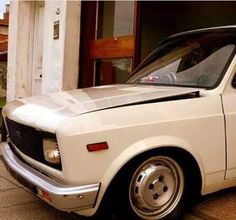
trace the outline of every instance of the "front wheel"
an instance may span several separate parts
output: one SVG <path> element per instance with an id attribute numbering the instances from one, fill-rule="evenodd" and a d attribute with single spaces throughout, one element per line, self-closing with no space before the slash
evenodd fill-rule
<path id="1" fill-rule="evenodd" d="M 123 196 L 123 203 L 119 205 L 123 207 L 123 211 L 126 210 L 126 217 L 129 216 L 129 219 L 143 219 L 147 220 L 168 219 L 180 219 L 182 212 L 184 199 L 186 194 L 185 193 L 186 188 L 185 185 L 185 179 L 183 170 L 177 161 L 168 156 L 156 156 L 144 160 L 135 167 L 133 169 L 128 176 L 127 180 L 125 202 Z"/>

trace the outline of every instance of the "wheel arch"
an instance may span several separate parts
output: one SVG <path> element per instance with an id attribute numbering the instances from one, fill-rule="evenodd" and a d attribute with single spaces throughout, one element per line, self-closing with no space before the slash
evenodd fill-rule
<path id="1" fill-rule="evenodd" d="M 102 197 L 98 211 L 101 207 L 105 207 L 103 205 L 108 201 L 109 203 L 109 199 L 119 181 L 124 175 L 131 166 L 135 166 L 137 162 L 146 158 L 161 154 L 169 156 L 176 160 L 181 166 L 182 167 L 186 167 L 186 170 L 184 170 L 185 173 L 187 169 L 188 175 L 191 175 L 192 183 L 195 184 L 196 189 L 196 193 L 199 194 L 201 193 L 203 177 L 202 174 L 200 167 L 195 157 L 188 151 L 180 147 L 170 146 L 162 146 L 164 147 L 153 148 L 155 149 L 150 149 L 136 155 L 129 160 L 124 164 L 122 166 L 114 176 L 111 180 Z M 182 158 L 183 160 L 180 159 Z M 185 165 L 187 164 L 188 166 Z"/>

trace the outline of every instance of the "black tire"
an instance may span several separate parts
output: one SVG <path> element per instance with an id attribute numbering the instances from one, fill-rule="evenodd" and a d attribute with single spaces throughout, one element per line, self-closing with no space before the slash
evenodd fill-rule
<path id="1" fill-rule="evenodd" d="M 189 187 L 187 184 L 187 175 L 184 167 L 177 159 L 164 154 L 160 154 L 157 156 L 150 156 L 143 158 L 137 162 L 137 161 L 131 165 L 129 165 L 116 185 L 112 199 L 114 204 L 114 211 L 118 217 L 118 219 L 125 220 L 139 220 L 143 219 L 148 220 L 166 219 L 171 220 L 181 220 L 186 206 L 185 205 L 189 195 Z"/>

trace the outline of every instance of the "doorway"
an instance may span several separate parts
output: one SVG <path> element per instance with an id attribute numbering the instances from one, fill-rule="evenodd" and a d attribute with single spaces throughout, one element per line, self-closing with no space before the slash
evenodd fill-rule
<path id="1" fill-rule="evenodd" d="M 132 1 L 99 1 L 95 2 L 82 2 L 82 15 L 81 31 L 83 34 L 81 37 L 81 42 L 83 42 L 80 53 L 83 54 L 80 61 L 80 73 L 81 71 L 79 86 L 82 87 L 102 85 L 120 83 L 124 83 L 129 76 L 134 65 L 135 37 L 135 27 L 136 18 L 135 14 L 136 2 Z"/>

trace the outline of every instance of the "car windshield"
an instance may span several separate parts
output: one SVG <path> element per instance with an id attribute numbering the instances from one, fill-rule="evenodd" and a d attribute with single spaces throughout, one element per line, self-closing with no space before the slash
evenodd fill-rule
<path id="1" fill-rule="evenodd" d="M 191 34 L 181 37 L 177 37 L 162 44 L 155 51 L 147 60 L 146 65 L 129 79 L 126 83 L 149 84 L 156 85 L 181 86 L 205 88 L 213 88 L 218 85 L 232 58 L 235 53 L 236 35 L 235 33 L 224 33 L 203 33 Z"/>

